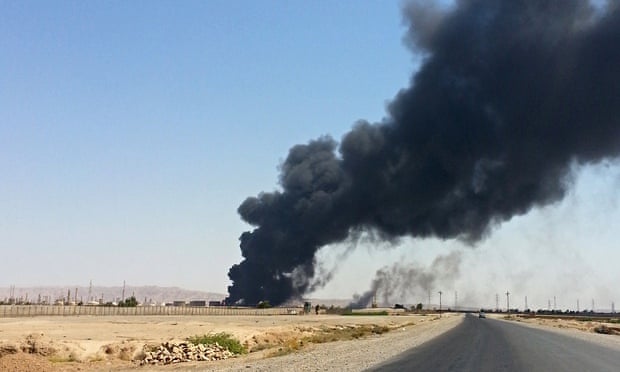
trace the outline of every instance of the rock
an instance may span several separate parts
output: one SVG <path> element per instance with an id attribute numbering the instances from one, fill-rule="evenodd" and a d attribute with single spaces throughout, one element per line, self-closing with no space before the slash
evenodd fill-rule
<path id="1" fill-rule="evenodd" d="M 210 345 L 201 344 L 197 345 L 187 342 L 177 343 L 165 342 L 158 346 L 156 351 L 146 351 L 147 345 L 144 346 L 143 356 L 140 360 L 140 365 L 168 364 L 185 362 L 190 361 L 209 361 L 227 359 L 234 356 L 232 352 L 218 344 Z"/>

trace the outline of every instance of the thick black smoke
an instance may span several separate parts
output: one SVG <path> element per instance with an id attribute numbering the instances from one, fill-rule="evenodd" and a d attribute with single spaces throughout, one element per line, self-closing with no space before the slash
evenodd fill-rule
<path id="1" fill-rule="evenodd" d="M 620 1 L 609 1 L 604 10 L 592 8 L 588 0 L 461 0 L 449 11 L 414 3 L 404 12 L 411 25 L 408 37 L 417 53 L 424 53 L 425 59 L 408 88 L 399 92 L 388 108 L 388 117 L 376 125 L 360 121 L 339 143 L 326 136 L 292 148 L 280 171 L 281 191 L 260 194 L 244 201 L 238 210 L 243 219 L 257 228 L 242 234 L 240 246 L 244 260 L 230 269 L 229 301 L 252 304 L 264 299 L 276 304 L 305 294 L 315 273 L 315 252 L 326 244 L 342 241 L 352 232 L 371 230 L 387 239 L 400 236 L 456 238 L 472 243 L 482 238 L 493 225 L 528 212 L 531 208 L 561 200 L 570 184 L 570 164 L 592 163 L 620 155 Z"/>

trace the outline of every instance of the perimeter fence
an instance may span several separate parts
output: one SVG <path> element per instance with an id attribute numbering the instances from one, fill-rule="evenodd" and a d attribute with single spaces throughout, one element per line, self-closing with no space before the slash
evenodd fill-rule
<path id="1" fill-rule="evenodd" d="M 264 315 L 293 315 L 302 313 L 301 309 L 293 308 L 285 308 L 277 307 L 264 309 L 237 307 L 216 306 L 206 307 L 174 306 L 149 306 L 127 307 L 105 306 L 39 305 L 0 305 L 0 317 L 24 317 L 47 316 L 168 316 L 194 316 L 237 315 L 259 316 Z"/>

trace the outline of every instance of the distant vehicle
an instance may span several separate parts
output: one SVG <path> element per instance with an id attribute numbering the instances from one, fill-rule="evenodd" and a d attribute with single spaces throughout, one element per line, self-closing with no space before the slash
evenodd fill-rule
<path id="1" fill-rule="evenodd" d="M 482 311 L 480 311 L 478 315 L 479 318 L 486 318 L 486 314 Z"/>

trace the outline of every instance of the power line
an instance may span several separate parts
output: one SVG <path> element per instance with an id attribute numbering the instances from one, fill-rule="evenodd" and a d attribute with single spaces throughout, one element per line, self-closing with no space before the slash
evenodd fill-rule
<path id="1" fill-rule="evenodd" d="M 442 291 L 437 292 L 439 293 L 439 315 L 441 318 L 442 302 Z"/>
<path id="2" fill-rule="evenodd" d="M 454 307 L 455 311 L 457 309 L 458 297 L 457 291 L 455 291 L 454 296 Z"/>
<path id="3" fill-rule="evenodd" d="M 509 301 L 509 296 L 510 294 L 507 290 L 506 294 L 507 302 L 507 311 L 509 314 L 510 310 Z"/>
<path id="4" fill-rule="evenodd" d="M 429 289 L 428 292 L 428 305 L 427 307 L 430 311 L 431 304 L 430 306 L 431 302 L 431 289 Z"/>

